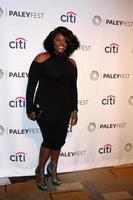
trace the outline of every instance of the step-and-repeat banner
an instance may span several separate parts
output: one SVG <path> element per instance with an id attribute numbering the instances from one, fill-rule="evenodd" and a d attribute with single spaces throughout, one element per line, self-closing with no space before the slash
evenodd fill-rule
<path id="1" fill-rule="evenodd" d="M 0 101 L 0 177 L 32 175 L 38 162 L 39 149 L 42 139 L 39 128 L 35 122 L 29 120 L 26 115 L 25 106 L 25 95 L 29 68 L 32 61 L 37 54 L 44 51 L 42 43 L 49 32 L 58 26 L 65 26 L 72 30 L 80 40 L 81 46 L 72 56 L 76 61 L 78 68 L 78 94 L 79 117 L 77 126 L 72 128 L 68 126 L 68 133 L 66 143 L 63 147 L 60 156 L 58 172 L 64 172 L 125 164 L 129 163 L 133 163 L 133 11 L 133 0 L 112 0 L 108 1 L 104 0 L 66 0 L 44 0 L 25 0 L 21 1 L 15 0 L 0 0 L 0 92 L 1 96 Z"/>

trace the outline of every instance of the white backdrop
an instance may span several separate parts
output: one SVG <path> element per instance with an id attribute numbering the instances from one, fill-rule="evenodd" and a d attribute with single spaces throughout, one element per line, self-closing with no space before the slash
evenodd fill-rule
<path id="1" fill-rule="evenodd" d="M 0 26 L 1 30 L 0 45 L 0 91 L 1 95 L 0 104 L 0 177 L 32 175 L 37 164 L 39 149 L 42 139 L 39 128 L 36 123 L 29 120 L 26 115 L 25 108 L 25 95 L 29 68 L 32 61 L 37 54 L 43 51 L 42 43 L 49 32 L 58 26 L 65 26 L 69 28 L 76 34 L 80 41 L 81 47 L 73 55 L 78 67 L 78 90 L 79 118 L 78 125 L 72 128 L 68 127 L 68 136 L 61 152 L 58 171 L 63 172 L 118 165 L 125 164 L 133 162 L 133 124 L 132 120 L 133 112 L 133 47 L 133 0 L 112 0 L 108 1 L 104 0 L 66 0 L 46 0 L 27 0 L 20 1 L 16 0 L 0 0 Z"/>

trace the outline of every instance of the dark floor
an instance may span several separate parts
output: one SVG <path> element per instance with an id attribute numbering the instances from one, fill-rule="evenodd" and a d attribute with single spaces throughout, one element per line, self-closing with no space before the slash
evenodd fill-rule
<path id="1" fill-rule="evenodd" d="M 35 178 L 34 176 L 28 177 L 14 177 L 10 178 L 11 184 L 4 185 L 0 186 L 0 200 L 43 200 L 41 199 L 50 200 L 133 200 L 133 165 L 125 165 L 123 166 L 94 169 L 81 171 L 69 173 L 60 174 L 60 177 L 63 183 L 62 182 L 61 186 L 56 187 L 51 184 L 50 178 L 48 182 L 48 187 L 47 191 L 41 191 L 36 187 Z"/>

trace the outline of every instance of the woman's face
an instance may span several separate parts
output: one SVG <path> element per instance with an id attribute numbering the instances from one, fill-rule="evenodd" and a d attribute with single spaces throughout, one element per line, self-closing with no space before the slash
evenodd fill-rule
<path id="1" fill-rule="evenodd" d="M 64 53 L 67 47 L 66 38 L 60 33 L 58 33 L 54 38 L 53 44 L 54 46 L 55 51 L 60 53 Z"/>

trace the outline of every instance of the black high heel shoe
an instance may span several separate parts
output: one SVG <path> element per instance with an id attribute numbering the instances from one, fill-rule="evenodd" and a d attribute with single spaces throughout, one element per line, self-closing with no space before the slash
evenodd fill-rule
<path id="1" fill-rule="evenodd" d="M 47 189 L 47 185 L 45 181 L 44 173 L 44 169 L 39 167 L 40 166 L 38 166 L 35 171 L 36 179 L 36 184 L 38 188 L 42 190 L 46 190 Z"/>
<path id="2" fill-rule="evenodd" d="M 48 178 L 51 177 L 52 179 L 52 184 L 56 186 L 62 185 L 61 184 L 62 182 L 61 181 L 58 177 L 57 172 L 57 165 L 53 164 L 50 162 L 47 167 L 47 174 Z"/>

